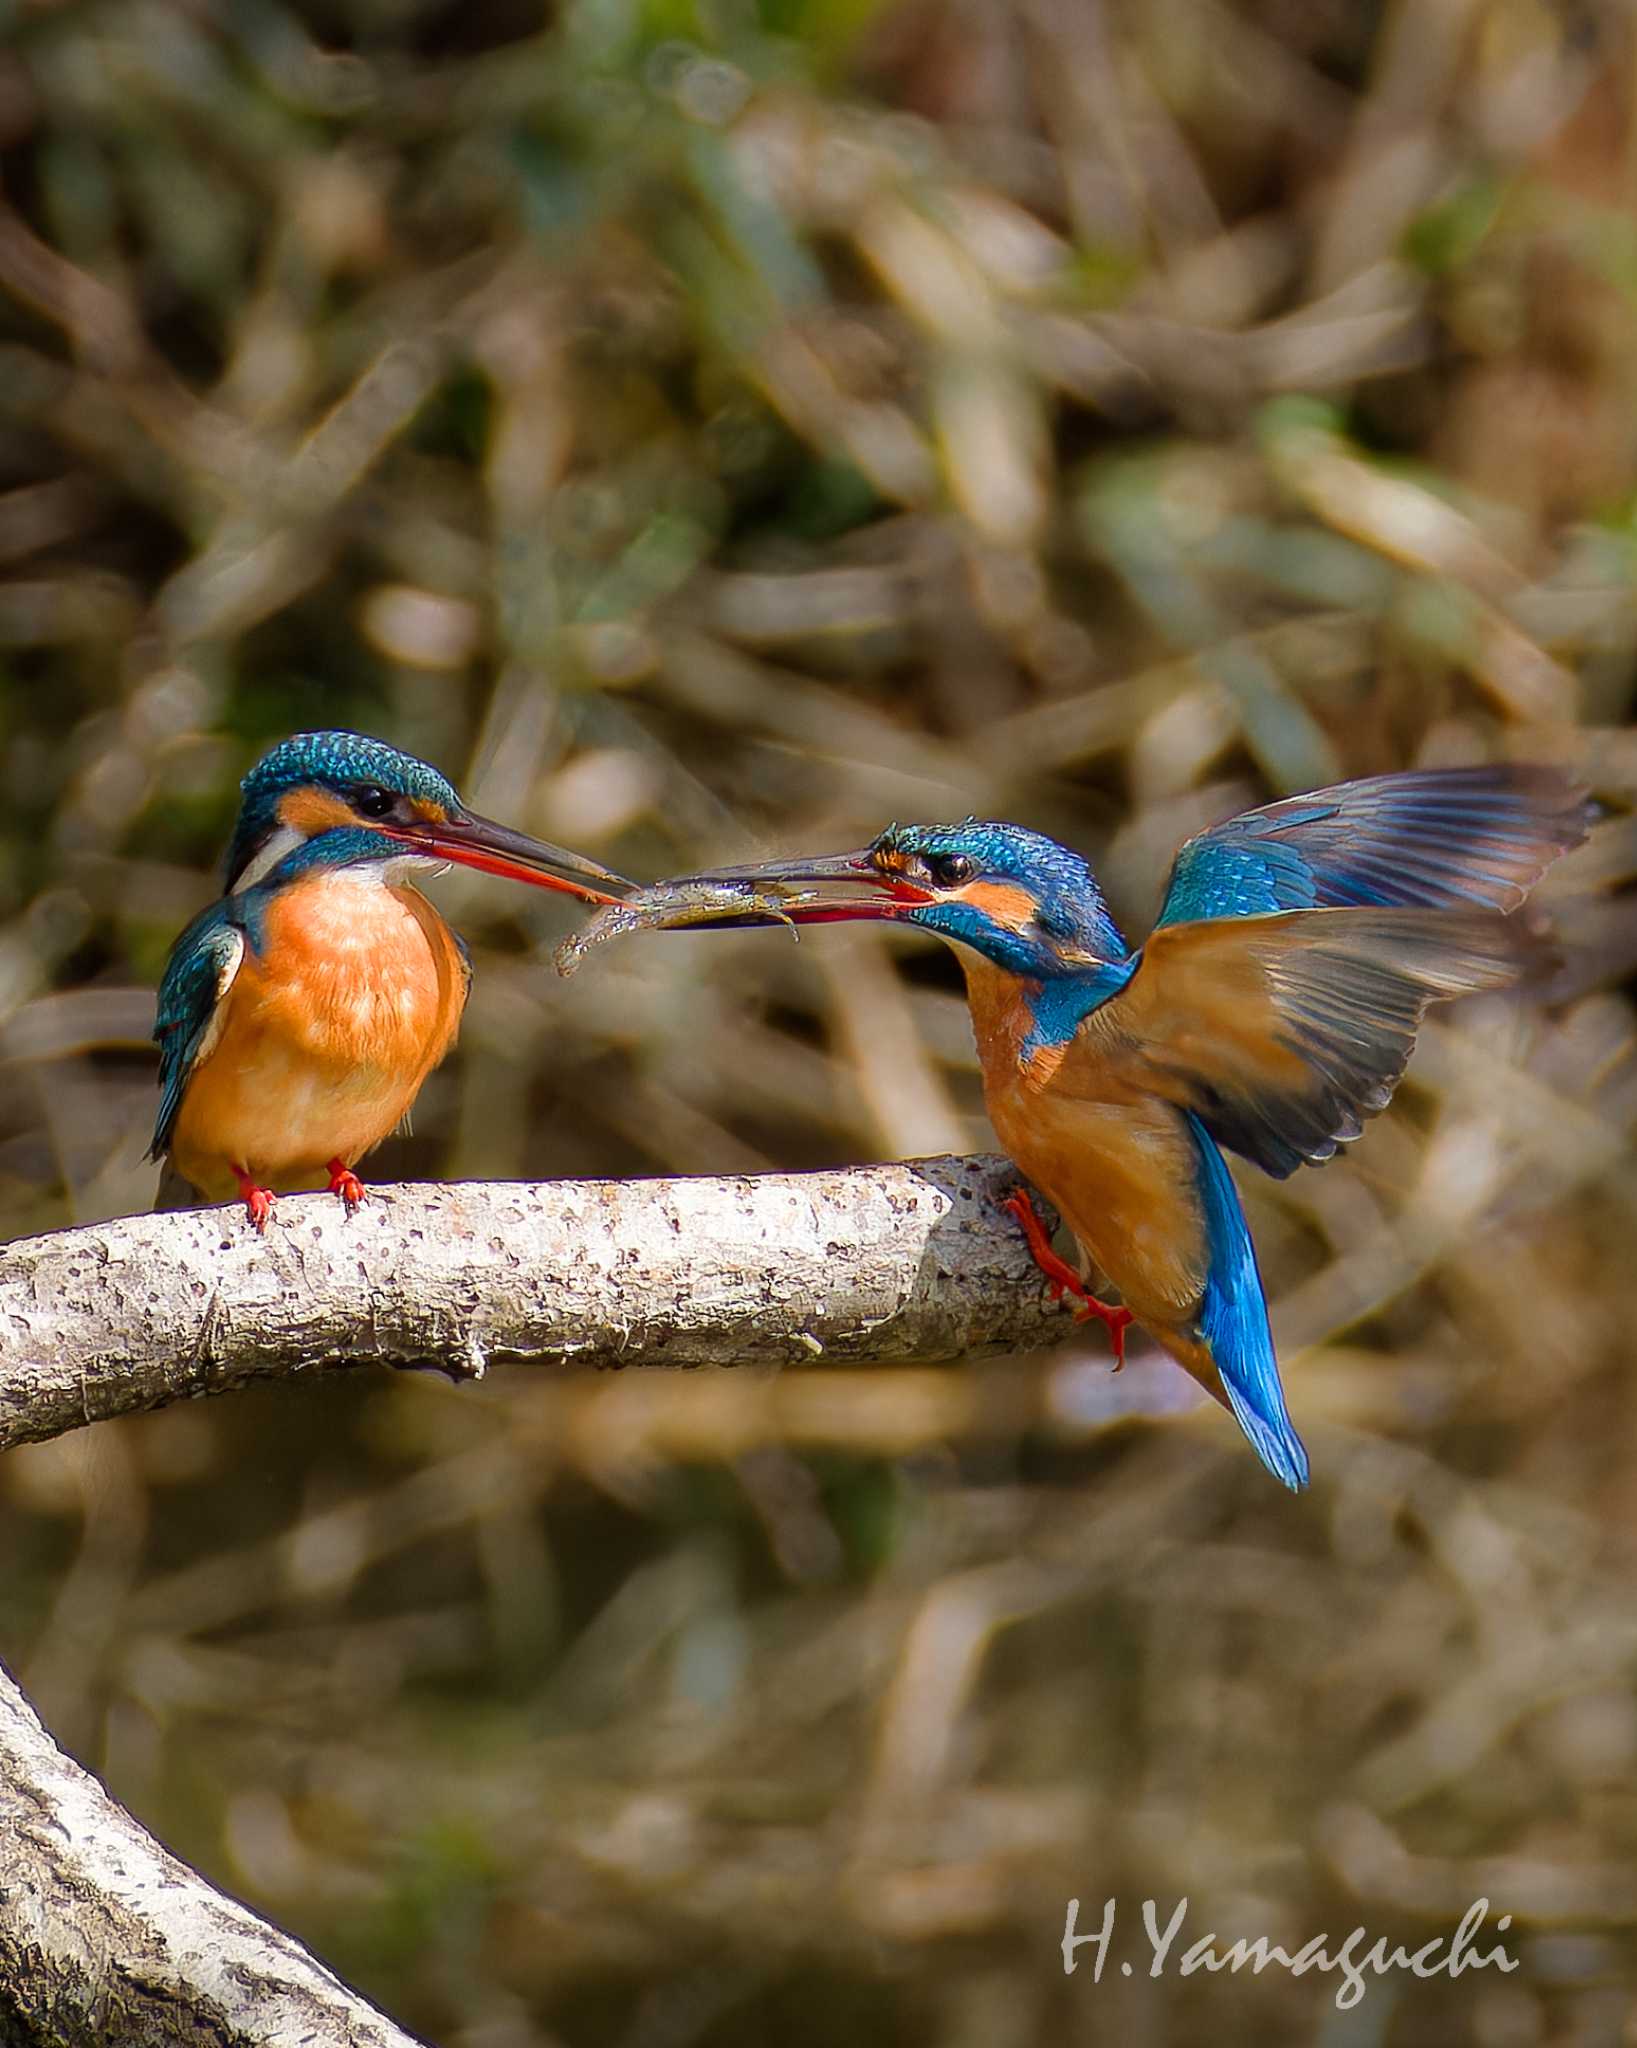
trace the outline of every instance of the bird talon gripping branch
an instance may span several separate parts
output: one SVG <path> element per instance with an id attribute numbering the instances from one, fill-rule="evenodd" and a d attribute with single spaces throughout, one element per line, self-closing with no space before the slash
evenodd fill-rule
<path id="1" fill-rule="evenodd" d="M 235 1167 L 233 1171 L 239 1195 L 245 1204 L 248 1220 L 259 1234 L 264 1234 L 273 1209 L 276 1198 L 271 1190 L 257 1184 L 244 1169 Z"/>
<path id="2" fill-rule="evenodd" d="M 355 1172 L 338 1158 L 332 1158 L 328 1163 L 328 1191 L 340 1196 L 350 1215 L 367 1197 L 367 1189 Z"/>
<path id="3" fill-rule="evenodd" d="M 1125 1330 L 1135 1318 L 1127 1307 L 1105 1303 L 1092 1294 L 1081 1277 L 1053 1250 L 1042 1220 L 1027 1189 L 1019 1188 L 1000 1205 L 1020 1222 L 1033 1260 L 1046 1278 L 1053 1302 L 1061 1303 L 1066 1296 L 1073 1296 L 1080 1304 L 1074 1313 L 1078 1322 L 1100 1319 L 1108 1329 L 1114 1352 L 1114 1371 L 1122 1370 L 1125 1362 Z"/>

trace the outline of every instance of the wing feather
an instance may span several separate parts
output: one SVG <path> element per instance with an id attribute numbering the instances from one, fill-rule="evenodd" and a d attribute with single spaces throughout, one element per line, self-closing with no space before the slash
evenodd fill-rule
<path id="1" fill-rule="evenodd" d="M 226 903 L 216 903 L 193 920 L 174 945 L 159 992 L 154 1036 L 160 1047 L 159 1078 L 161 1101 L 148 1158 L 160 1159 L 166 1152 L 188 1081 L 199 1061 L 207 1057 L 219 1038 L 225 1016 L 224 1000 L 244 960 L 246 934 L 231 918 Z"/>
<path id="2" fill-rule="evenodd" d="M 1499 913 L 1335 909 L 1169 926 L 1154 932 L 1127 987 L 1088 1016 L 1054 1084 L 1106 1096 L 1110 1087 L 1152 1091 L 1192 1112 L 1216 1140 L 1282 1179 L 1301 1164 L 1325 1161 L 1391 1099 L 1429 1003 L 1509 983 L 1522 966 L 1521 934 Z"/>
<path id="3" fill-rule="evenodd" d="M 1583 786 L 1555 767 L 1504 765 L 1387 774 L 1308 793 L 1237 816 L 1187 842 L 1176 857 L 1158 925 L 1330 907 L 1419 907 L 1429 909 L 1516 910 L 1552 860 L 1584 839 L 1592 816 Z"/>

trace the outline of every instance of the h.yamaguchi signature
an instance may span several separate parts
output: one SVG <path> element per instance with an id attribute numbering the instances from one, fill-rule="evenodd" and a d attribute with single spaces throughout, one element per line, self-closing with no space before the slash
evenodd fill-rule
<path id="1" fill-rule="evenodd" d="M 1173 1964 L 1178 1974 L 1237 1972 L 1247 1967 L 1256 1975 L 1272 1964 L 1299 1978 L 1310 1972 L 1342 1974 L 1334 1997 L 1337 2010 L 1347 2010 L 1359 2003 L 1368 1987 L 1368 1977 L 1405 1969 L 1422 1979 L 1496 1966 L 1508 1974 L 1519 1966 L 1500 1944 L 1481 1952 L 1475 1946 L 1489 1911 L 1489 1900 L 1479 1898 L 1467 1910 L 1452 1936 L 1439 1935 L 1413 1951 L 1356 1927 L 1333 1947 L 1327 1934 L 1319 1934 L 1293 1952 L 1263 1936 L 1224 1944 L 1216 1933 L 1207 1933 L 1179 1948 L 1189 1900 L 1182 1897 L 1162 1927 L 1156 1900 L 1143 1900 L 1141 1914 L 1149 1951 L 1148 1976 L 1158 1978 Z M 1089 1944 L 1094 1948 L 1092 1980 L 1100 1983 L 1118 1919 L 1116 1899 L 1104 1901 L 1101 1923 L 1096 1932 L 1078 1932 L 1080 1900 L 1069 1900 L 1061 1946 L 1065 1976 L 1076 1973 L 1077 1950 Z M 1511 1926 L 1511 1914 L 1501 1914 L 1493 1925 L 1502 1934 Z M 1132 1961 L 1119 1963 L 1123 1976 L 1135 1974 Z"/>

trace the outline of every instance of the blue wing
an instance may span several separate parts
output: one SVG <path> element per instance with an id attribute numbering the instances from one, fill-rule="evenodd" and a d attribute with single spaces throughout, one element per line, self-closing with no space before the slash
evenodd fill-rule
<path id="1" fill-rule="evenodd" d="M 1592 816 L 1582 786 L 1558 769 L 1543 766 L 1497 765 L 1384 775 L 1307 793 L 1230 819 L 1185 843 L 1173 867 L 1157 926 L 1319 908 L 1378 906 L 1515 911 L 1552 860 L 1584 839 Z"/>
<path id="2" fill-rule="evenodd" d="M 243 959 L 247 938 L 235 915 L 235 899 L 227 899 L 209 906 L 186 927 L 174 946 L 159 990 L 154 1036 L 160 1047 L 159 1084 L 163 1093 L 148 1157 L 158 1159 L 166 1153 L 187 1082 L 199 1058 L 209 1050 L 221 1015 L 221 1003 Z"/>

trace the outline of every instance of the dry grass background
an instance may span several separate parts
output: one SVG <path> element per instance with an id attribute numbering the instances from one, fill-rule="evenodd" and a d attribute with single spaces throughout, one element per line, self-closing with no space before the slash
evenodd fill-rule
<path id="1" fill-rule="evenodd" d="M 892 816 L 1015 815 L 1084 846 L 1139 929 L 1174 843 L 1204 820 L 1340 773 L 1506 754 L 1585 761 L 1612 815 L 1555 890 L 1570 962 L 1547 1002 L 1472 1004 L 1430 1028 L 1410 1086 L 1347 1162 L 1247 1191 L 1317 1485 L 1291 1500 L 1157 1360 L 1111 1382 L 1103 1348 L 944 1373 L 360 1382 L 281 1391 L 99 1428 L 0 1469 L 0 1641 L 53 1727 L 145 1821 L 431 2037 L 468 2048 L 1301 2040 L 1501 2047 L 1637 2040 L 1637 1288 L 1629 794 L 1637 782 L 1637 32 L 1616 0 L 571 0 L 544 16 L 516 0 L 11 4 L 0 71 L 0 1220 L 8 1235 L 147 1206 L 151 991 L 173 932 L 208 894 L 241 771 L 264 742 L 305 724 L 354 723 L 437 759 L 479 804 L 643 876 L 764 847 L 851 843 Z M 568 912 L 456 875 L 440 891 L 476 947 L 465 1042 L 381 1171 L 492 1177 L 795 1166 L 986 1143 L 962 1001 L 937 948 L 834 934 L 671 938 L 612 949 L 568 986 L 546 964 Z M 1064 1902 L 1190 1897 L 1189 1932 L 1432 1936 L 1482 1894 L 1512 1917 L 1517 1973 L 1383 1982 L 1339 2015 L 1333 1979 L 1061 1976 Z"/>

